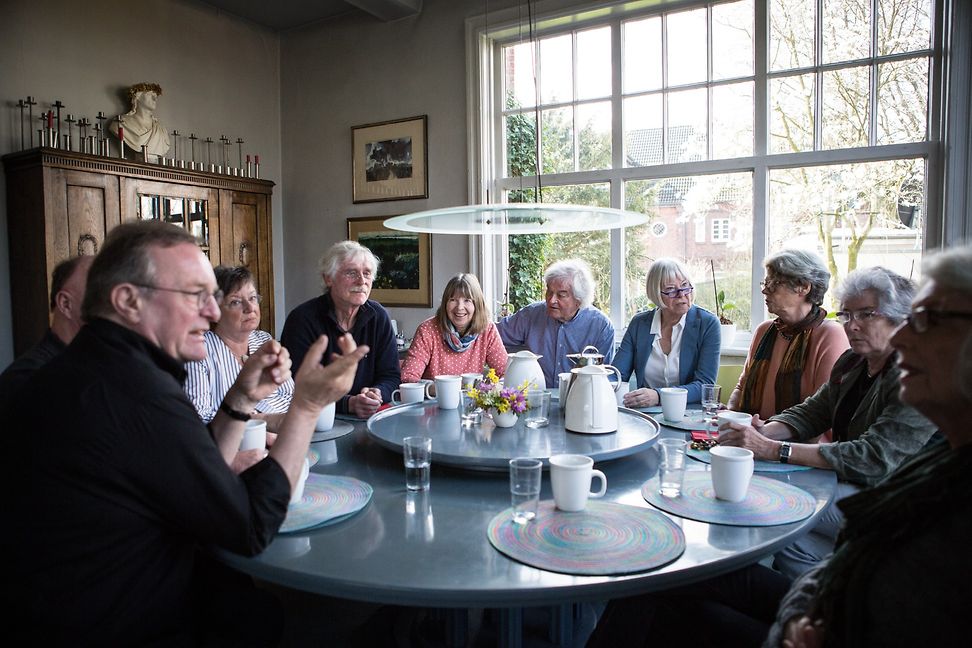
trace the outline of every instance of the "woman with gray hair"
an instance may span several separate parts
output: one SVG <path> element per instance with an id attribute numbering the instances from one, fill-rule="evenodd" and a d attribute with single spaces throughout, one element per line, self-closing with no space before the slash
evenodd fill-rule
<path id="1" fill-rule="evenodd" d="M 901 399 L 927 416 L 948 442 L 934 445 L 904 464 L 880 485 L 837 503 L 847 517 L 839 546 L 827 561 L 795 582 L 781 604 L 765 646 L 796 645 L 874 646 L 963 645 L 968 632 L 967 612 L 972 589 L 972 558 L 964 549 L 972 532 L 972 429 L 967 422 L 972 400 L 968 379 L 972 365 L 972 247 L 962 246 L 930 256 L 923 262 L 923 283 L 905 320 L 890 339 L 899 356 Z"/>
<path id="2" fill-rule="evenodd" d="M 328 347 L 324 355 L 325 365 L 334 353 L 340 353 L 336 340 L 345 333 L 350 333 L 357 344 L 370 346 L 370 352 L 360 361 L 351 391 L 337 402 L 336 412 L 366 418 L 374 414 L 383 403 L 390 401 L 392 391 L 401 383 L 397 348 L 390 319 L 386 310 L 377 302 L 369 298 L 380 262 L 369 249 L 353 241 L 342 241 L 331 246 L 320 261 L 323 284 L 323 294 L 298 306 L 287 316 L 280 342 L 289 350 L 295 373 L 299 368 L 308 349 L 322 334 L 328 336 Z"/>
<path id="3" fill-rule="evenodd" d="M 917 411 L 899 400 L 899 369 L 891 339 L 896 329 L 907 317 L 916 290 L 910 280 L 882 267 L 859 269 L 849 274 L 839 289 L 841 308 L 836 317 L 842 324 L 852 347 L 836 361 L 829 380 L 811 397 L 762 423 L 754 418 L 754 425 L 746 426 L 735 424 L 721 432 L 719 444 L 745 447 L 753 451 L 756 459 L 774 461 L 834 470 L 839 480 L 837 500 L 882 481 L 905 460 L 920 451 L 936 431 L 934 426 Z M 792 578 L 807 570 L 832 551 L 842 517 L 837 507 L 831 507 L 808 535 L 777 554 L 775 567 Z M 829 428 L 833 430 L 833 442 L 817 444 L 813 441 Z"/>
<path id="4" fill-rule="evenodd" d="M 702 384 L 715 382 L 718 370 L 721 341 L 721 329 L 716 316 L 694 304 L 694 289 L 688 272 L 682 263 L 672 258 L 660 258 L 652 263 L 646 278 L 646 292 L 651 301 L 658 305 L 655 309 L 638 314 L 631 320 L 614 360 L 623 380 L 627 381 L 633 371 L 637 380 L 637 388 L 624 396 L 624 406 L 629 407 L 650 407 L 659 404 L 658 387 L 682 387 L 688 389 L 687 402 L 699 402 Z"/>
<path id="5" fill-rule="evenodd" d="M 761 283 L 767 309 L 777 319 L 764 321 L 755 329 L 748 357 L 738 383 L 728 401 L 729 409 L 751 413 L 764 420 L 812 395 L 827 379 L 836 361 L 848 347 L 847 337 L 839 324 L 826 319 L 827 312 L 821 306 L 831 276 L 818 255 L 802 250 L 783 250 L 765 259 L 766 277 Z"/>

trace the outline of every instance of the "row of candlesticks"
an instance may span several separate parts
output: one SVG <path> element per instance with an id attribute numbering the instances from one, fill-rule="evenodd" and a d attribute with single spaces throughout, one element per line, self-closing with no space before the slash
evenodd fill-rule
<path id="1" fill-rule="evenodd" d="M 242 151 L 243 139 L 237 138 L 235 142 L 222 135 L 218 141 L 222 150 L 221 161 L 213 161 L 212 148 L 216 141 L 209 137 L 202 139 L 192 133 L 186 137 L 177 130 L 170 132 L 173 140 L 173 157 L 150 156 L 145 146 L 141 146 L 141 161 L 148 163 L 156 157 L 159 164 L 164 166 L 252 178 L 260 178 L 260 156 L 246 154 L 245 159 Z M 67 133 L 61 133 L 61 110 L 65 106 L 57 99 L 38 118 L 42 125 L 38 132 L 38 146 L 112 157 L 112 143 L 106 136 L 105 121 L 111 119 L 100 110 L 96 117 L 97 124 L 84 117 L 76 119 L 70 112 L 63 121 L 67 124 Z M 19 99 L 17 105 L 21 114 L 21 149 L 34 147 L 34 129 L 30 127 L 34 122 L 33 107 L 38 103 L 31 95 L 25 99 Z M 118 159 L 125 159 L 124 128 L 120 123 L 118 130 Z M 232 166 L 229 161 L 228 149 L 234 142 L 238 148 L 238 166 Z M 189 140 L 190 160 L 178 157 L 183 137 Z M 206 162 L 196 160 L 196 140 L 206 145 Z M 79 129 L 76 149 L 73 140 L 75 123 Z M 25 138 L 24 115 L 27 109 L 27 133 Z"/>

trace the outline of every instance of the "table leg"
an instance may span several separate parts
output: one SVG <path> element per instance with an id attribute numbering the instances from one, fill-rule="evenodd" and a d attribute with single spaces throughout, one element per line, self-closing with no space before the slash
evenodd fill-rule
<path id="1" fill-rule="evenodd" d="M 499 618 L 499 627 L 498 646 L 501 648 L 522 648 L 522 642 L 523 614 L 523 608 L 502 608 L 498 610 Z"/>
<path id="2" fill-rule="evenodd" d="M 571 646 L 573 639 L 573 633 L 575 618 L 579 613 L 579 605 L 571 603 L 566 603 L 558 606 L 552 606 L 550 610 L 549 639 L 554 645 L 561 646 Z"/>

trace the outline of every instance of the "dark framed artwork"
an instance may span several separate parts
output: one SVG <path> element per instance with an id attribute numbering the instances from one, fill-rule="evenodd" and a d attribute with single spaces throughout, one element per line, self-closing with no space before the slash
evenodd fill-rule
<path id="1" fill-rule="evenodd" d="M 427 115 L 352 127 L 353 203 L 360 203 L 393 200 L 428 198 Z"/>
<path id="2" fill-rule="evenodd" d="M 386 306 L 432 307 L 431 264 L 431 234 L 390 230 L 382 224 L 387 217 L 347 218 L 348 239 L 356 241 L 370 249 L 380 262 L 379 270 L 372 286 L 371 297 Z"/>

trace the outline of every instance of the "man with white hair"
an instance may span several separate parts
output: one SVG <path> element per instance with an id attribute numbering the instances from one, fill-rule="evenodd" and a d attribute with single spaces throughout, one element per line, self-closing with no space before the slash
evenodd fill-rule
<path id="1" fill-rule="evenodd" d="M 614 351 L 614 328 L 609 319 L 598 309 L 593 307 L 594 281 L 591 270 L 587 263 L 579 259 L 570 259 L 553 263 L 545 272 L 546 297 L 544 301 L 531 304 L 500 321 L 497 325 L 503 342 L 508 346 L 523 346 L 542 356 L 540 363 L 548 387 L 556 387 L 558 374 L 570 371 L 574 366 L 566 356 L 570 353 L 580 353 L 586 345 L 594 345 L 603 356 L 605 363 L 611 363 Z"/>

